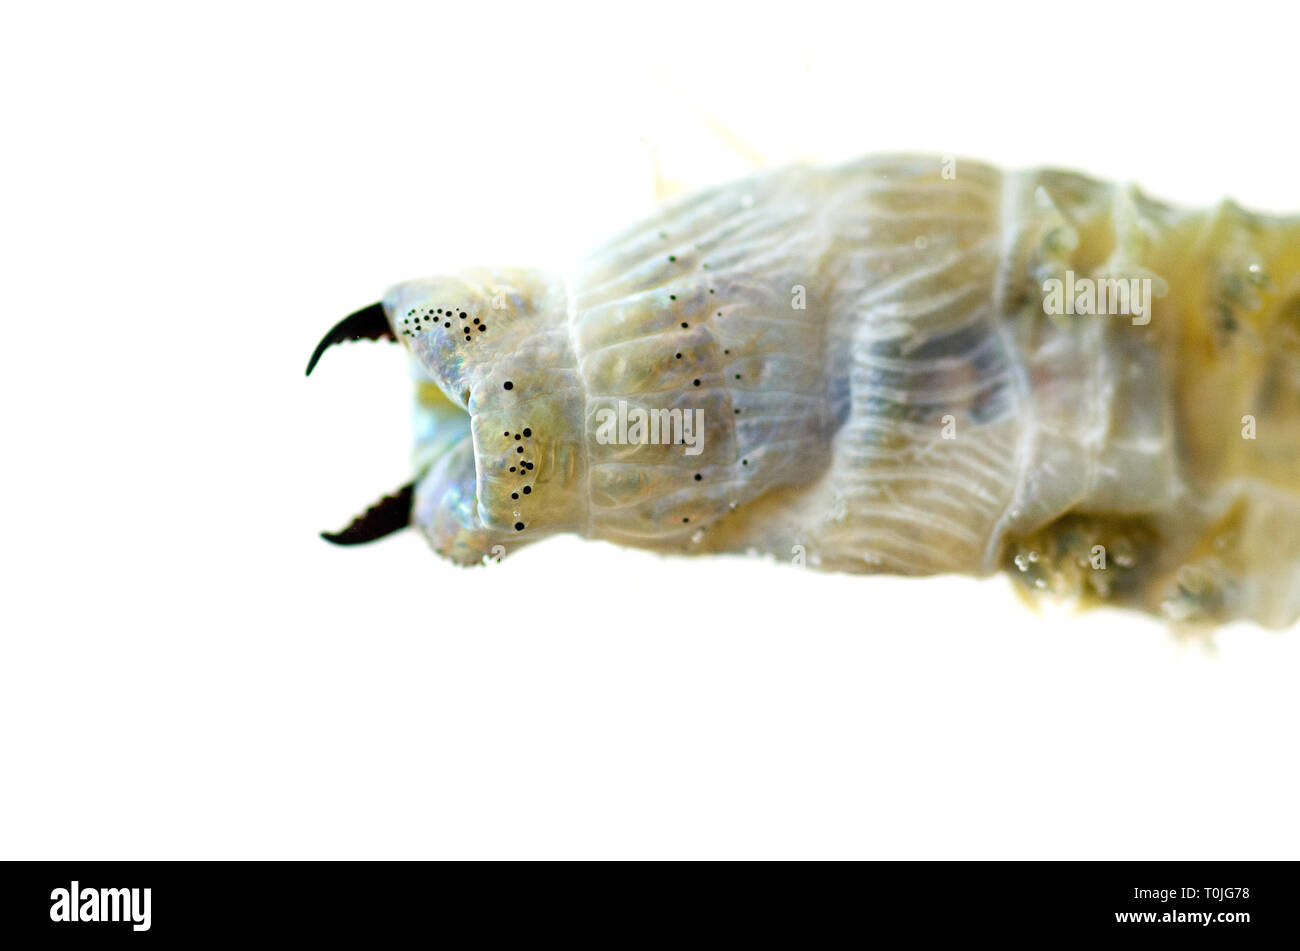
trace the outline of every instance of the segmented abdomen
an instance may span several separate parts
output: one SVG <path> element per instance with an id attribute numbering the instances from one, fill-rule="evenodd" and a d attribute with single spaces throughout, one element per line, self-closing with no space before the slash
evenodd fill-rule
<path id="1" fill-rule="evenodd" d="M 1300 422 L 1294 333 L 1300 324 L 1296 223 L 1254 217 L 1227 206 L 1209 214 L 1188 214 L 1152 202 L 1133 190 L 1058 172 L 1003 174 L 985 166 L 923 158 L 877 158 L 830 170 L 792 169 L 706 193 L 623 235 L 589 258 L 569 279 L 570 327 L 587 394 L 591 534 L 640 545 L 697 551 L 761 550 L 785 557 L 798 545 L 813 565 L 848 571 L 987 573 L 1006 566 L 1033 588 L 1136 604 L 1175 617 L 1247 617 L 1279 625 L 1300 614 L 1300 516 L 1294 500 Z M 623 403 L 646 408 L 703 409 L 705 432 L 701 454 L 650 444 L 604 444 L 591 438 L 597 414 Z M 1048 281 L 1074 279 L 1150 282 L 1149 314 L 1045 314 Z M 1269 426 L 1271 442 L 1241 439 L 1242 416 Z"/>

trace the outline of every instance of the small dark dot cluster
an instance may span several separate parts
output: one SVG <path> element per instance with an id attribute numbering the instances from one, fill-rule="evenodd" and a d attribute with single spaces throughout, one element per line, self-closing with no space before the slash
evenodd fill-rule
<path id="1" fill-rule="evenodd" d="M 526 452 L 522 441 L 531 439 L 533 432 L 531 427 L 524 427 L 521 431 L 514 433 L 507 431 L 503 432 L 503 437 L 514 442 L 522 443 L 515 447 L 515 455 L 522 455 Z M 509 473 L 518 475 L 522 478 L 528 479 L 527 473 L 532 472 L 534 468 L 534 462 L 524 459 L 520 459 L 508 468 Z M 530 483 L 517 486 L 511 494 L 511 499 L 516 501 L 520 499 L 521 495 L 527 496 L 533 494 L 533 487 Z M 523 531 L 526 526 L 524 522 L 518 521 L 514 525 L 516 531 Z M 513 384 L 507 380 L 505 389 L 513 389 Z"/>
<path id="2" fill-rule="evenodd" d="M 678 259 L 676 255 L 669 254 L 666 259 L 672 263 L 676 263 Z M 703 384 L 701 379 L 692 379 L 692 386 L 699 387 Z M 698 482 L 702 481 L 702 473 L 696 473 L 692 476 L 694 481 Z M 742 412 L 742 407 L 733 407 L 733 414 L 739 416 Z M 668 234 L 661 230 L 658 237 L 663 240 L 668 240 Z M 681 360 L 684 356 L 682 352 L 674 352 L 674 359 Z M 716 288 L 708 287 L 708 294 L 716 296 Z M 689 329 L 689 322 L 683 321 L 680 325 L 682 329 Z M 711 267 L 707 262 L 701 262 L 701 268 L 707 270 Z M 732 377 L 736 380 L 742 380 L 742 374 L 734 373 Z M 748 459 L 742 459 L 740 464 L 746 468 L 749 464 Z M 682 523 L 687 525 L 690 521 L 690 517 L 682 517 Z M 730 356 L 730 348 L 723 348 L 724 356 Z M 718 310 L 715 315 L 719 318 L 723 317 L 723 310 Z M 670 293 L 669 300 L 676 301 L 678 296 Z M 702 248 L 700 244 L 695 244 L 696 249 Z M 735 508 L 734 502 L 731 508 Z"/>
<path id="3" fill-rule="evenodd" d="M 430 308 L 410 309 L 402 321 L 401 334 L 408 336 L 413 336 L 441 323 L 446 330 L 452 328 L 454 322 L 471 320 L 471 315 L 465 311 L 457 311 L 451 308 Z M 479 317 L 474 316 L 471 323 L 462 324 L 462 329 L 465 340 L 471 340 L 475 328 L 480 334 L 487 331 L 487 326 Z"/>

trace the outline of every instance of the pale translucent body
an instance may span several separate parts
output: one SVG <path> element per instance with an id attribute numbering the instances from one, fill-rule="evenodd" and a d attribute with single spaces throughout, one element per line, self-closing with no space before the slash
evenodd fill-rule
<path id="1" fill-rule="evenodd" d="M 1283 626 L 1300 610 L 1300 223 L 1251 215 L 1227 204 L 1207 213 L 1181 212 L 1148 200 L 1135 190 L 1058 172 L 1003 173 L 983 165 L 922 157 L 879 157 L 831 169 L 792 168 L 700 193 L 611 239 L 564 276 L 509 268 L 427 279 L 396 286 L 384 300 L 391 323 L 416 356 L 419 377 L 416 522 L 442 554 L 469 564 L 557 531 L 686 554 L 754 550 L 836 571 L 920 574 L 1013 572 L 1036 591 L 1135 605 L 1180 620 L 1248 619 Z M 1149 278 L 1160 292 L 1144 325 L 1116 316 L 1050 316 L 1044 312 L 1044 281 L 1069 271 L 1092 277 Z M 596 438 L 601 413 L 624 408 L 702 410 L 704 433 L 698 456 L 674 444 L 609 444 Z"/>

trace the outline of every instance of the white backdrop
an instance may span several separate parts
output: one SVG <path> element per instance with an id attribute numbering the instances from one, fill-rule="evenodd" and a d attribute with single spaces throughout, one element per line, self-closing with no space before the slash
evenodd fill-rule
<path id="1" fill-rule="evenodd" d="M 745 559 L 676 560 L 560 537 L 483 570 L 454 569 L 409 534 L 360 550 L 333 549 L 318 538 L 409 478 L 408 380 L 399 348 L 366 344 L 331 351 L 309 382 L 301 374 L 312 345 L 331 324 L 396 281 L 469 263 L 558 264 L 652 208 L 655 166 L 673 186 L 693 186 L 794 159 L 831 160 L 898 148 L 953 153 L 1015 166 L 1049 163 L 1133 180 L 1163 199 L 1206 205 L 1226 195 L 1263 210 L 1300 212 L 1293 10 L 1241 3 L 1199 14 L 1192 5 L 799 4 L 726 10 L 706 4 L 540 8 L 367 4 L 54 4 L 5 9 L 0 25 L 3 353 L 5 519 L 0 647 L 0 858 L 392 857 L 1298 857 L 1296 735 L 1300 634 L 1226 628 L 1212 644 L 1179 641 L 1155 621 L 1114 613 L 1038 616 L 1001 580 L 849 578 Z"/>

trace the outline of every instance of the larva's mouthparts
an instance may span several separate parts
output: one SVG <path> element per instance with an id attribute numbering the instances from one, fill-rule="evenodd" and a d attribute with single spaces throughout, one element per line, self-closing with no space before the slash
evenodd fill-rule
<path id="1" fill-rule="evenodd" d="M 583 409 L 582 389 L 565 322 L 564 291 L 558 281 L 538 271 L 513 269 L 498 271 L 469 271 L 459 275 L 408 282 L 390 290 L 382 303 L 369 306 L 340 321 L 318 344 L 307 367 L 309 375 L 325 350 L 337 343 L 362 339 L 387 339 L 401 342 L 411 354 L 416 385 L 414 482 L 379 502 L 339 533 L 322 533 L 327 541 L 348 545 L 376 540 L 412 524 L 419 528 L 438 553 L 460 564 L 474 564 L 550 533 L 578 528 L 578 484 L 583 478 Z"/>
<path id="2" fill-rule="evenodd" d="M 364 513 L 356 518 L 343 530 L 337 533 L 321 532 L 323 540 L 342 546 L 361 544 L 373 541 L 406 528 L 410 523 L 414 485 L 409 483 L 392 495 L 383 498 Z"/>
<path id="3" fill-rule="evenodd" d="M 391 341 L 395 339 L 381 303 L 375 303 L 350 314 L 334 326 L 321 340 L 313 352 L 306 369 L 306 375 L 309 377 L 325 351 L 333 345 L 347 341 L 387 339 Z"/>
<path id="4" fill-rule="evenodd" d="M 410 523 L 413 492 L 413 484 L 408 484 L 394 494 L 383 498 L 355 519 L 339 533 L 321 532 L 321 538 L 337 545 L 354 545 L 373 541 L 406 528 Z M 354 312 L 343 319 L 327 332 L 314 349 L 306 369 L 306 375 L 310 376 L 324 352 L 333 345 L 348 341 L 385 339 L 396 341 L 381 303 L 375 303 Z"/>

